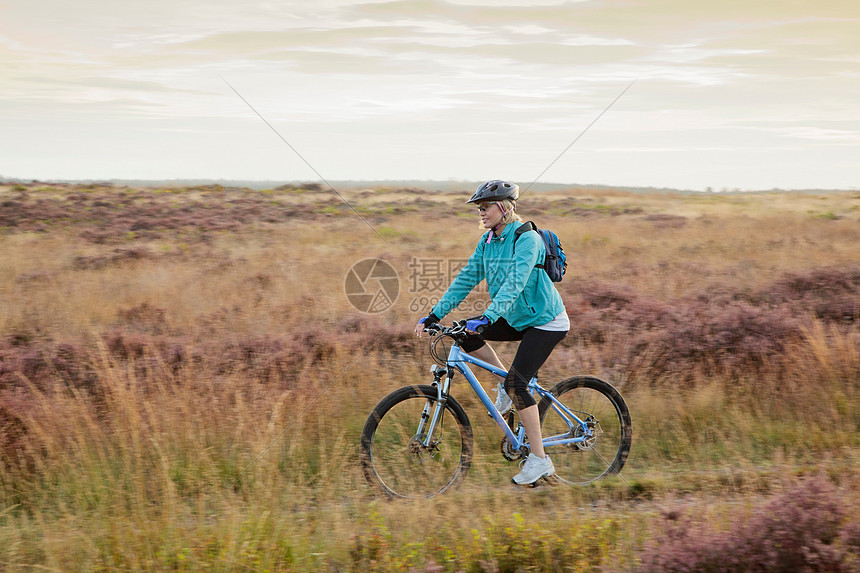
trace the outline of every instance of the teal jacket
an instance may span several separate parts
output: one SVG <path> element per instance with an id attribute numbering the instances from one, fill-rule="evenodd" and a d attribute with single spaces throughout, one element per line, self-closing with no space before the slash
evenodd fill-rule
<path id="1" fill-rule="evenodd" d="M 545 262 L 545 245 L 537 232 L 531 230 L 524 233 L 515 241 L 515 230 L 524 223 L 513 222 L 506 225 L 500 237 L 494 237 L 487 243 L 488 232 L 483 235 L 475 250 L 431 312 L 440 319 L 457 307 L 482 280 L 486 280 L 492 301 L 483 314 L 493 323 L 502 316 L 514 329 L 521 330 L 547 323 L 565 310 L 561 297 L 544 270 L 534 266 Z"/>

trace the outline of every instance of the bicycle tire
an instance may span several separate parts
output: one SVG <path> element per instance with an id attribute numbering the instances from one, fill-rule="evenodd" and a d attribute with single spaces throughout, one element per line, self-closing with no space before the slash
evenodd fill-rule
<path id="1" fill-rule="evenodd" d="M 422 447 L 417 441 L 424 437 L 415 435 L 425 403 L 431 404 L 431 414 L 438 400 L 436 388 L 426 385 L 416 385 L 401 388 L 390 393 L 377 404 L 369 416 L 362 431 L 360 445 L 360 458 L 365 478 L 374 489 L 392 498 L 429 498 L 455 487 L 464 480 L 470 468 L 473 454 L 473 435 L 469 419 L 460 404 L 449 395 L 441 419 L 435 430 L 432 449 Z M 449 431 L 452 419 L 456 428 L 454 432 Z"/>
<path id="2" fill-rule="evenodd" d="M 584 421 L 590 416 L 595 426 L 595 437 L 590 441 L 576 444 L 545 446 L 545 451 L 552 459 L 557 478 L 563 482 L 574 485 L 583 485 L 620 472 L 626 462 L 632 442 L 632 423 L 629 410 L 620 393 L 609 383 L 592 376 L 576 376 L 561 381 L 551 389 L 551 393 Z M 545 396 L 538 404 L 543 438 L 567 432 L 569 436 L 578 434 L 578 428 L 570 429 L 558 413 L 551 409 L 552 401 Z"/>

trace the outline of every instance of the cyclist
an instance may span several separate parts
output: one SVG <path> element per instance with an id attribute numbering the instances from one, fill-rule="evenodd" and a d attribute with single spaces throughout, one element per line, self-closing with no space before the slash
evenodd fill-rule
<path id="1" fill-rule="evenodd" d="M 503 365 L 494 351 L 484 340 L 521 341 L 504 383 L 500 381 L 495 406 L 504 414 L 515 404 L 527 435 L 531 451 L 520 472 L 511 479 L 515 484 L 528 485 L 554 473 L 552 461 L 543 450 L 538 407 L 527 389 L 528 381 L 535 376 L 554 348 L 567 334 L 570 324 L 562 299 L 544 270 L 535 266 L 544 262 L 546 250 L 541 237 L 533 230 L 526 231 L 517 238 L 514 232 L 524 223 L 515 212 L 520 187 L 507 181 L 491 180 L 479 186 L 467 203 L 477 205 L 480 212 L 482 229 L 486 229 L 473 253 L 429 314 L 418 322 L 414 331 L 419 337 L 425 327 L 438 322 L 459 305 L 477 284 L 485 279 L 492 300 L 482 316 L 467 319 L 468 336 L 460 348 L 473 356 L 503 369 Z M 475 330 L 482 327 L 480 335 Z"/>

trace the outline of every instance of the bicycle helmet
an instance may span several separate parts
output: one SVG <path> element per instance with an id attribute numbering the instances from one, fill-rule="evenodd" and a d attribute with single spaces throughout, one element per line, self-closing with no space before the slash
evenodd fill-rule
<path id="1" fill-rule="evenodd" d="M 473 195 L 466 203 L 473 203 L 483 201 L 499 201 L 507 199 L 513 201 L 517 200 L 519 193 L 519 187 L 515 184 L 501 180 L 491 180 L 479 186 Z"/>

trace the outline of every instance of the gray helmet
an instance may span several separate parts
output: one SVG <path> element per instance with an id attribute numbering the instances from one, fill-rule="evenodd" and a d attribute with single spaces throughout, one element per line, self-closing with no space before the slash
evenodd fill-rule
<path id="1" fill-rule="evenodd" d="M 519 187 L 515 184 L 501 180 L 491 180 L 479 186 L 471 198 L 466 203 L 473 203 L 483 201 L 500 201 L 506 199 L 516 201 L 519 194 Z"/>

